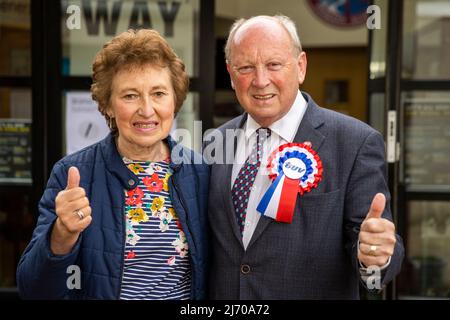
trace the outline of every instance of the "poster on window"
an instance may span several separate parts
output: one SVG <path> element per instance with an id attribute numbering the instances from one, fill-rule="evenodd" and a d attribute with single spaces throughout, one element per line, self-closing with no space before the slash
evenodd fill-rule
<path id="1" fill-rule="evenodd" d="M 449 155 L 450 145 L 450 102 L 443 100 L 421 99 L 412 99 L 404 102 L 405 118 L 405 182 L 409 186 L 421 189 L 450 189 L 450 169 L 449 165 L 450 161 Z"/>
<path id="2" fill-rule="evenodd" d="M 90 92 L 68 92 L 66 98 L 66 154 L 70 154 L 80 150 L 105 138 L 110 131 L 103 116 L 98 110 L 97 103 L 92 100 Z"/>
<path id="3" fill-rule="evenodd" d="M 0 119 L 0 184 L 31 184 L 32 180 L 31 173 L 31 121 L 28 119 Z"/>

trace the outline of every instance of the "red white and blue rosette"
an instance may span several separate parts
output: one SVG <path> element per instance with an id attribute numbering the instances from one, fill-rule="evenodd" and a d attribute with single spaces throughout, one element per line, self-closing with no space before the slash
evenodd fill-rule
<path id="1" fill-rule="evenodd" d="M 317 186 L 322 177 L 323 168 L 322 163 L 317 153 L 313 150 L 309 144 L 295 143 L 288 143 L 280 146 L 272 152 L 268 160 L 267 170 L 272 183 L 269 188 L 263 196 L 257 207 L 257 211 L 263 215 L 274 219 L 280 222 L 291 223 L 293 218 L 298 193 L 303 194 L 310 191 Z"/>

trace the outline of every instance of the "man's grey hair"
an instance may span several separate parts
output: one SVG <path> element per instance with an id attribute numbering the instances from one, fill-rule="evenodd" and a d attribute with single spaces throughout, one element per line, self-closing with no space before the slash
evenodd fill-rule
<path id="1" fill-rule="evenodd" d="M 277 15 L 271 16 L 264 16 L 266 15 L 254 16 L 247 19 L 243 18 L 236 20 L 233 24 L 230 29 L 229 35 L 224 49 L 226 61 L 229 62 L 231 53 L 231 45 L 234 40 L 234 37 L 238 29 L 247 22 L 253 19 L 262 17 L 274 20 L 276 21 L 287 31 L 291 38 L 295 55 L 302 53 L 302 48 L 295 23 L 289 17 L 282 15 Z"/>

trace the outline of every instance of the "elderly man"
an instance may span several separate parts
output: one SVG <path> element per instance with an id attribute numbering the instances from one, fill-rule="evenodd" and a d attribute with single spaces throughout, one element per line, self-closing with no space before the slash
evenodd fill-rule
<path id="1" fill-rule="evenodd" d="M 359 280 L 369 289 L 380 289 L 399 272 L 404 253 L 401 238 L 396 234 L 389 206 L 390 195 L 387 185 L 383 138 L 377 131 L 356 119 L 319 107 L 309 95 L 298 89 L 305 79 L 307 63 L 294 23 L 286 16 L 258 16 L 236 21 L 231 29 L 225 50 L 227 66 L 233 88 L 245 113 L 217 129 L 214 140 L 206 138 L 209 149 L 217 139 L 217 132 L 226 137 L 228 132 L 242 132 L 234 139 L 226 138 L 224 150 L 235 151 L 231 163 L 213 163 L 211 172 L 209 216 L 212 232 L 212 263 L 210 273 L 210 299 L 359 299 Z M 216 153 L 220 148 L 220 144 L 216 144 Z"/>

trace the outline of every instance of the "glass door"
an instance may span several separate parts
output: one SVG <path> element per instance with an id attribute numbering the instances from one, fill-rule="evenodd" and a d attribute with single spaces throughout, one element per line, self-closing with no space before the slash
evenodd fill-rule
<path id="1" fill-rule="evenodd" d="M 398 294 L 400 298 L 450 298 L 450 156 L 449 152 L 450 148 L 450 5 L 449 1 L 423 0 L 408 0 L 403 3 L 403 21 L 400 106 L 402 110 L 402 129 L 400 138 L 403 148 L 401 166 L 400 183 L 404 193 L 404 235 L 407 253 L 402 274 L 399 280 Z"/>
<path id="2" fill-rule="evenodd" d="M 398 229 L 404 241 L 406 254 L 401 273 L 387 294 L 399 299 L 450 298 L 450 153 L 450 51 L 450 2 L 427 0 L 389 1 L 373 1 L 385 9 L 384 13 L 389 23 L 384 33 L 379 30 L 371 30 L 371 78 L 369 82 L 370 123 L 380 127 L 386 138 L 389 167 L 389 178 Z"/>
<path id="3" fill-rule="evenodd" d="M 31 33 L 30 0 L 15 0 L 6 2 L 0 7 L 0 41 L 1 45 L 0 54 L 0 295 L 7 295 L 15 292 L 15 276 L 16 266 L 21 254 L 29 239 L 33 223 L 33 216 L 30 210 L 30 193 L 32 186 L 32 142 L 31 138 L 32 112 L 31 85 Z"/>

